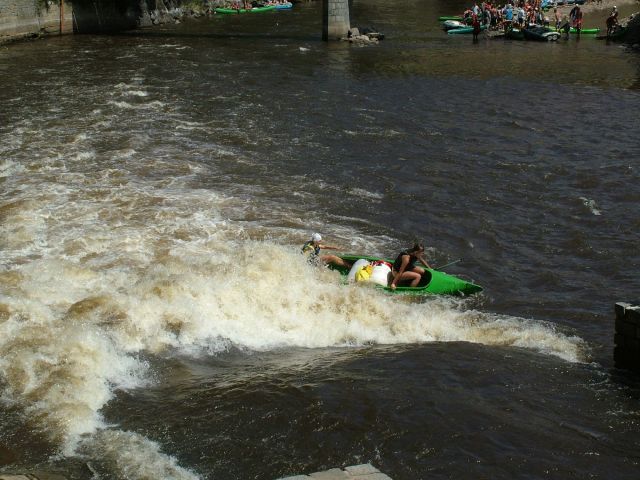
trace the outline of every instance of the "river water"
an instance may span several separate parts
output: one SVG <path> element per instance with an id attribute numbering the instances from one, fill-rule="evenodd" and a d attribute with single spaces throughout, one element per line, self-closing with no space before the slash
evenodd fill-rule
<path id="1" fill-rule="evenodd" d="M 388 36 L 379 46 L 363 48 L 321 41 L 321 3 L 298 4 L 291 12 L 208 18 L 114 36 L 70 36 L 17 44 L 0 50 L 0 292 L 0 464 L 3 471 L 49 471 L 80 479 L 265 479 L 369 462 L 395 479 L 638 478 L 640 387 L 637 377 L 613 368 L 614 302 L 639 299 L 640 165 L 640 56 L 589 37 L 545 45 L 444 35 L 435 18 L 460 11 L 463 3 L 409 0 L 402 9 L 382 0 L 354 1 L 352 24 L 376 27 Z M 427 298 L 415 301 L 341 283 L 336 273 L 307 265 L 298 250 L 315 230 L 344 251 L 392 256 L 416 239 L 425 241 L 431 261 L 438 266 L 462 258 L 447 271 L 485 286 L 481 294 L 468 298 Z"/>

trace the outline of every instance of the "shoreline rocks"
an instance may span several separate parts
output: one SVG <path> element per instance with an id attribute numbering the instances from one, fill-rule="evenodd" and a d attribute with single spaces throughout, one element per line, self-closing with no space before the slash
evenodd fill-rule
<path id="1" fill-rule="evenodd" d="M 363 32 L 360 32 L 359 28 L 355 27 L 351 27 L 347 33 L 347 36 L 340 39 L 342 41 L 347 41 L 350 43 L 364 46 L 365 45 L 370 45 L 379 43 L 380 40 L 384 39 L 384 35 L 378 32 L 371 31 L 370 29 L 363 29 Z"/>

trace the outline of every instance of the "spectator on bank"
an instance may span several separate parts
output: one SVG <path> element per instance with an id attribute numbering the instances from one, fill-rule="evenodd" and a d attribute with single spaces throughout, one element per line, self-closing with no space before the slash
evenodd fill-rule
<path id="1" fill-rule="evenodd" d="M 503 12 L 503 21 L 504 29 L 505 33 L 512 29 L 513 17 L 513 12 L 511 4 L 507 4 L 504 9 Z"/>
<path id="2" fill-rule="evenodd" d="M 560 29 L 561 17 L 560 12 L 559 12 L 557 7 L 554 7 L 554 15 L 555 27 L 558 32 Z"/>
<path id="3" fill-rule="evenodd" d="M 617 7 L 613 5 L 613 8 L 609 16 L 606 20 L 607 32 L 607 36 L 610 36 L 615 30 L 618 24 L 618 14 Z"/>

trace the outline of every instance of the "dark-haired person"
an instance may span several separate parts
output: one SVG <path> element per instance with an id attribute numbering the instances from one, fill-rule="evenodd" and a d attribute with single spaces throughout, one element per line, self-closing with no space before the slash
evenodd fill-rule
<path id="1" fill-rule="evenodd" d="M 618 14 L 617 7 L 613 5 L 613 8 L 610 14 L 607 18 L 606 20 L 607 32 L 607 37 L 611 36 L 614 32 L 618 23 Z"/>
<path id="2" fill-rule="evenodd" d="M 394 289 L 401 283 L 409 283 L 409 286 L 414 287 L 418 286 L 422 276 L 426 272 L 423 268 L 413 265 L 417 260 L 424 265 L 428 270 L 432 268 L 424 257 L 424 245 L 420 243 L 416 243 L 412 248 L 401 252 L 397 257 L 393 265 L 390 279 L 389 288 Z"/>

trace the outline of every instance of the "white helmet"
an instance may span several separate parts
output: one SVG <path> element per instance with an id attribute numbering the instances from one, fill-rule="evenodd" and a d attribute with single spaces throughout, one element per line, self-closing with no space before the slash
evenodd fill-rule
<path id="1" fill-rule="evenodd" d="M 321 235 L 318 233 L 314 233 L 311 238 L 312 241 L 316 242 L 320 242 L 322 239 Z"/>

